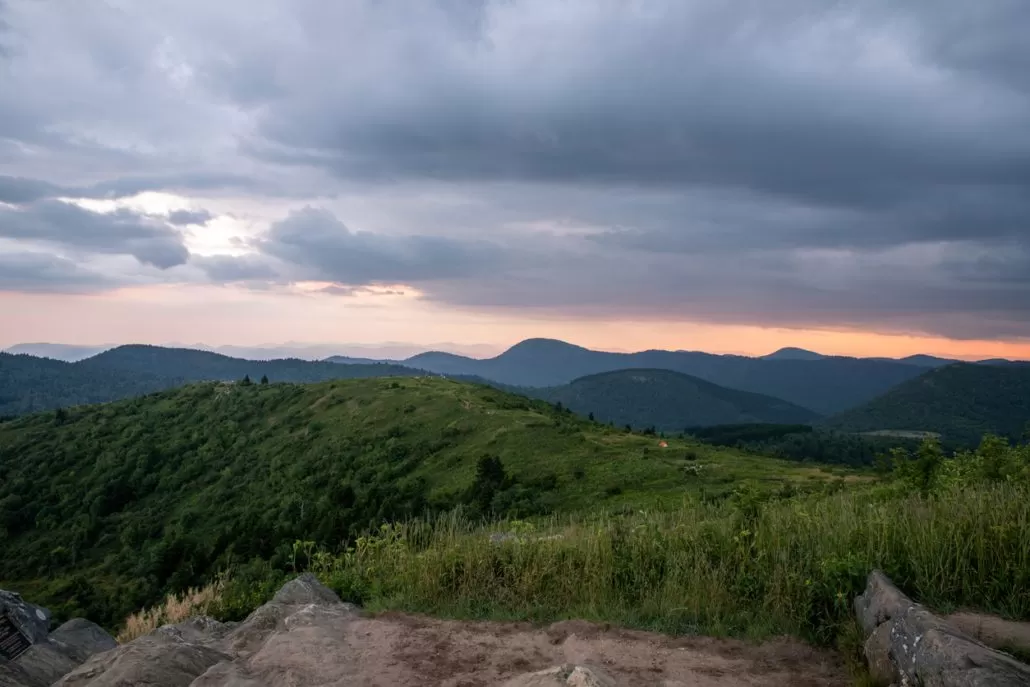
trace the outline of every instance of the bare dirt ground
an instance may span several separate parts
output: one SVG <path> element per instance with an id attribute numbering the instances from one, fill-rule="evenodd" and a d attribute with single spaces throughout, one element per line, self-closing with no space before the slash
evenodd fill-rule
<path id="1" fill-rule="evenodd" d="M 566 663 L 598 666 L 622 687 L 727 687 L 731 686 L 810 687 L 851 684 L 841 658 L 833 652 L 816 649 L 794 640 L 780 639 L 760 644 L 703 637 L 674 638 L 650 633 L 613 629 L 582 621 L 568 621 L 541 628 L 524 623 L 469 622 L 447 621 L 390 612 L 373 618 L 365 617 L 349 622 L 345 643 L 352 658 L 354 684 L 410 686 L 472 687 L 497 684 L 513 676 Z"/>

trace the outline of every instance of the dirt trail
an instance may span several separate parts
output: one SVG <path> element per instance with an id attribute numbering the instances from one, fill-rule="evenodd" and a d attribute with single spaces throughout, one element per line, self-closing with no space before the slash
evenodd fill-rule
<path id="1" fill-rule="evenodd" d="M 675 638 L 650 633 L 612 629 L 582 621 L 568 621 L 541 628 L 525 623 L 469 622 L 448 621 L 391 612 L 374 618 L 363 618 L 350 622 L 344 644 L 352 654 L 355 684 L 408 686 L 468 687 L 497 684 L 513 676 L 565 663 L 593 665 L 601 668 L 623 687 L 728 687 L 736 685 L 770 687 L 818 687 L 851 683 L 839 655 L 784 638 L 757 645 L 739 641 L 701 637 Z"/>

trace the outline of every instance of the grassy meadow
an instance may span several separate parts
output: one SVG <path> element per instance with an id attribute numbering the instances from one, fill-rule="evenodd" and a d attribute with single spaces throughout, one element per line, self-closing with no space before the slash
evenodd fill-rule
<path id="1" fill-rule="evenodd" d="M 486 387 L 435 378 L 341 380 L 313 385 L 203 383 L 122 402 L 43 413 L 0 424 L 0 584 L 52 607 L 59 618 L 82 614 L 130 637 L 197 613 L 241 620 L 294 574 L 311 570 L 343 597 L 372 611 L 405 610 L 452 617 L 551 621 L 575 617 L 665 632 L 764 637 L 788 633 L 854 654 L 858 639 L 851 608 L 871 568 L 882 568 L 910 595 L 942 612 L 964 607 L 1030 620 L 1030 448 L 987 436 L 977 450 L 947 455 L 932 437 L 914 450 L 895 449 L 866 470 L 781 460 L 684 438 L 634 432 L 590 421 L 550 405 Z"/>

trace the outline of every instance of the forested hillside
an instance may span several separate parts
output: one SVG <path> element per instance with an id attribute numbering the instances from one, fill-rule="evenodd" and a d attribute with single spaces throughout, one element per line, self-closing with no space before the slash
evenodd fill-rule
<path id="1" fill-rule="evenodd" d="M 20 589 L 105 622 L 118 622 L 125 613 L 155 600 L 162 592 L 200 583 L 225 566 L 260 559 L 287 570 L 297 539 L 335 548 L 372 525 L 463 505 L 473 513 L 521 516 L 558 511 L 678 503 L 686 492 L 717 500 L 728 495 L 744 477 L 774 489 L 820 483 L 833 475 L 792 464 L 674 440 L 661 449 L 654 437 L 635 435 L 587 421 L 547 404 L 486 387 L 436 378 L 418 377 L 340 381 L 317 384 L 199 383 L 133 400 L 45 413 L 0 423 L 0 587 Z"/>
<path id="2" fill-rule="evenodd" d="M 800 423 L 812 421 L 819 417 L 816 413 L 778 398 L 722 387 L 688 375 L 667 370 L 634 369 L 597 374 L 580 378 L 566 385 L 527 391 L 532 395 L 564 406 L 583 415 L 591 414 L 599 421 L 641 428 L 651 427 L 661 431 L 681 433 L 689 426 L 756 422 L 779 423 Z"/>
<path id="3" fill-rule="evenodd" d="M 123 399 L 178 386 L 190 381 L 211 380 L 235 380 L 249 377 L 256 382 L 264 377 L 273 382 L 311 382 L 335 379 L 415 375 L 424 373 L 407 367 L 381 363 L 346 365 L 290 359 L 263 361 L 243 360 L 205 351 L 137 345 L 115 348 L 79 362 L 71 363 L 25 355 L 0 354 L 0 416 L 12 416 L 48 409 Z"/>
<path id="4" fill-rule="evenodd" d="M 78 363 L 71 363 L 21 354 L 15 355 L 0 352 L 0 416 L 11 416 L 64 406 L 95 403 L 136 396 L 181 384 L 184 380 L 171 376 L 158 376 L 145 371 L 129 373 L 113 368 L 90 368 Z"/>
<path id="5" fill-rule="evenodd" d="M 855 409 L 829 418 L 825 425 L 850 431 L 871 431 L 888 430 L 938 433 L 946 439 L 974 445 L 987 432 L 1015 439 L 1030 435 L 1030 367 L 1016 364 L 996 365 L 955 364 L 932 370 Z"/>

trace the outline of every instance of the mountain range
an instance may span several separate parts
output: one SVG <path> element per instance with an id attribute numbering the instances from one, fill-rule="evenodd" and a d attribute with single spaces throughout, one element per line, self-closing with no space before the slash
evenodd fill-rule
<path id="1" fill-rule="evenodd" d="M 829 415 L 864 403 L 898 384 L 921 374 L 927 368 L 895 361 L 821 356 L 813 359 L 773 356 L 760 358 L 734 355 L 722 355 L 699 352 L 651 350 L 634 353 L 619 353 L 596 351 L 551 339 L 528 339 L 493 358 L 475 359 L 446 352 L 428 352 L 397 362 L 404 365 L 447 375 L 471 375 L 510 385 L 529 387 L 548 387 L 562 385 L 584 376 L 624 369 L 662 369 L 683 373 L 720 386 L 776 397 L 822 415 Z M 352 359 L 332 357 L 332 362 L 351 363 Z"/>
<path id="2" fill-rule="evenodd" d="M 497 347 L 486 344 L 465 344 L 446 342 L 425 345 L 397 342 L 388 342 L 372 344 L 319 344 L 292 342 L 246 346 L 238 345 L 211 346 L 203 343 L 173 343 L 162 343 L 160 347 L 201 350 L 251 360 L 269 360 L 291 358 L 306 360 L 321 360 L 334 355 L 346 355 L 362 362 L 377 362 L 403 359 L 428 350 L 443 350 L 476 357 L 488 356 L 497 353 Z M 34 343 L 21 343 L 10 346 L 3 352 L 51 358 L 67 362 L 75 362 L 117 347 L 120 344 L 86 345 L 75 345 L 38 342 Z"/>
<path id="3" fill-rule="evenodd" d="M 442 352 L 429 352 L 391 363 L 343 356 L 315 362 L 297 359 L 247 360 L 206 351 L 142 345 L 120 346 L 72 363 L 47 358 L 0 353 L 0 416 L 13 416 L 42 410 L 122 399 L 205 380 L 268 379 L 273 382 L 312 382 L 344 378 L 424 376 L 430 374 L 481 384 L 562 405 L 605 422 L 678 433 L 688 426 L 760 423 L 811 424 L 857 432 L 883 431 L 932 432 L 970 443 L 989 430 L 1017 439 L 1030 416 L 1026 406 L 1030 393 L 1030 364 L 1007 361 L 956 363 L 930 356 L 915 356 L 905 361 L 824 356 L 801 349 L 786 349 L 758 358 L 684 351 L 601 352 L 547 339 L 529 339 L 492 358 L 478 359 Z"/>
<path id="4" fill-rule="evenodd" d="M 528 390 L 529 395 L 562 405 L 582 415 L 591 415 L 598 421 L 640 428 L 652 427 L 659 431 L 682 432 L 689 426 L 702 426 L 750 423 L 796 424 L 813 422 L 820 417 L 814 412 L 774 397 L 722 387 L 698 378 L 669 370 L 655 369 L 634 369 L 600 373 L 579 378 L 561 386 Z"/>

